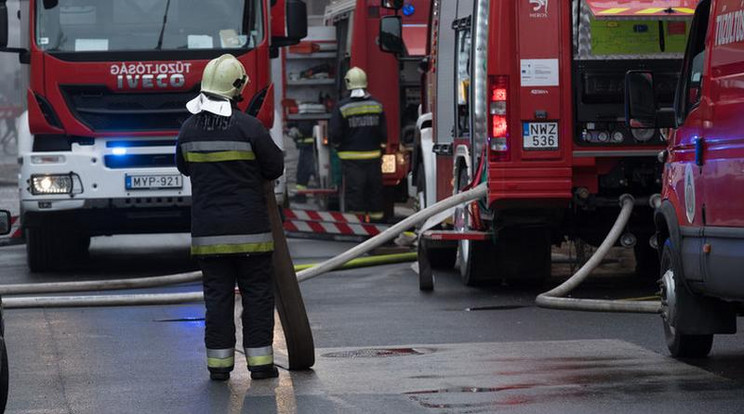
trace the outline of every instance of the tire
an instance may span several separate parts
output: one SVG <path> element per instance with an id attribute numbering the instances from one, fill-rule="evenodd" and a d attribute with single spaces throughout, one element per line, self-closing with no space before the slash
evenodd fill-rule
<path id="1" fill-rule="evenodd" d="M 634 255 L 636 264 L 635 269 L 636 275 L 645 279 L 655 280 L 655 277 L 660 274 L 660 263 L 657 249 L 652 248 L 649 244 L 643 241 L 649 238 L 641 236 L 638 243 L 634 247 Z"/>
<path id="2" fill-rule="evenodd" d="M 50 221 L 44 221 L 40 226 L 27 228 L 25 233 L 26 239 L 27 265 L 32 273 L 45 272 L 68 268 L 72 265 L 86 260 L 89 256 L 89 250 L 91 239 L 89 235 L 77 232 L 71 229 L 51 224 Z"/>
<path id="3" fill-rule="evenodd" d="M 4 338 L 0 336 L 0 407 L 0 413 L 4 413 L 6 408 L 8 398 L 9 390 L 9 373 L 8 356 Z"/>
<path id="4" fill-rule="evenodd" d="M 456 264 L 459 269 L 462 282 L 467 286 L 477 286 L 495 278 L 494 245 L 489 241 L 459 240 L 456 256 Z M 470 230 L 469 221 L 471 217 L 466 205 L 460 205 L 455 212 L 455 230 L 460 231 L 466 231 Z M 466 169 L 461 169 L 458 174 L 458 191 L 468 185 L 468 177 Z"/>
<path id="5" fill-rule="evenodd" d="M 53 227 L 45 225 L 37 227 L 30 227 L 25 229 L 27 260 L 27 264 L 31 272 L 35 273 L 54 270 L 57 266 L 58 250 L 59 241 Z"/>
<path id="6" fill-rule="evenodd" d="M 705 357 L 710 353 L 714 335 L 710 334 L 693 335 L 685 334 L 678 329 L 680 310 L 685 304 L 697 305 L 701 299 L 689 291 L 684 283 L 678 253 L 668 238 L 663 247 L 661 261 L 661 295 L 662 309 L 661 313 L 667 346 L 672 356 L 676 358 L 700 358 Z"/>
<path id="7" fill-rule="evenodd" d="M 457 260 L 462 282 L 467 286 L 476 286 L 485 284 L 496 280 L 498 275 L 497 268 L 494 258 L 494 245 L 489 241 L 463 241 L 458 249 Z"/>

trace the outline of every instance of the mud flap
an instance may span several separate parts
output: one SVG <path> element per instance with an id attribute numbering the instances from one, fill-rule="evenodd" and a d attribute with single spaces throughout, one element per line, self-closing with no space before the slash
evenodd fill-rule
<path id="1" fill-rule="evenodd" d="M 272 182 L 267 182 L 264 187 L 274 243 L 273 263 L 274 271 L 275 301 L 286 341 L 290 370 L 306 370 L 314 365 L 314 342 L 308 318 L 284 232 L 283 226 L 276 201 Z"/>

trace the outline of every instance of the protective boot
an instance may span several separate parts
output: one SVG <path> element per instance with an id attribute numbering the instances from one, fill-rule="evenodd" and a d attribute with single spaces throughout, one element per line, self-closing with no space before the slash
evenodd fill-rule
<path id="1" fill-rule="evenodd" d="M 272 364 L 267 365 L 262 365 L 258 366 L 248 367 L 251 374 L 251 379 L 256 380 L 275 378 L 279 376 L 278 369 Z"/>
<path id="2" fill-rule="evenodd" d="M 223 371 L 214 369 L 210 369 L 210 380 L 217 381 L 224 381 L 229 380 L 230 376 L 230 372 L 228 371 Z"/>

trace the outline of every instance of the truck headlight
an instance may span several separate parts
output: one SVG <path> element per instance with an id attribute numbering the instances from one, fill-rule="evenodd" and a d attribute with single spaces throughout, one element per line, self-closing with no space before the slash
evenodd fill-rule
<path id="1" fill-rule="evenodd" d="M 58 175 L 44 174 L 39 175 L 32 175 L 31 178 L 30 189 L 32 194 L 36 195 L 49 194 L 71 194 L 73 191 L 73 180 L 71 174 Z"/>
<path id="2" fill-rule="evenodd" d="M 396 158 L 395 154 L 384 154 L 382 157 L 382 173 L 387 174 L 392 174 L 396 172 Z"/>

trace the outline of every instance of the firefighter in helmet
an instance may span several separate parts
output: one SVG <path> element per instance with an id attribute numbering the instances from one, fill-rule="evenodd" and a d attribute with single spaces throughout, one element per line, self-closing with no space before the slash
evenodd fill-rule
<path id="1" fill-rule="evenodd" d="M 242 321 L 244 349 L 252 379 L 277 378 L 278 372 L 273 363 L 274 300 L 272 259 L 273 243 L 264 190 L 264 182 L 278 178 L 283 172 L 283 153 L 275 144 L 266 129 L 257 119 L 238 110 L 235 105 L 249 80 L 242 64 L 233 55 L 225 54 L 209 62 L 204 71 L 199 96 L 187 103 L 187 109 L 193 115 L 184 122 L 178 136 L 176 159 L 178 170 L 191 178 L 192 193 L 191 226 L 191 254 L 196 257 L 203 274 L 203 284 L 206 308 L 205 325 L 205 340 L 208 369 L 212 380 L 228 380 L 234 365 L 235 346 L 234 303 L 236 282 L 240 290 L 243 308 Z"/>
<path id="2" fill-rule="evenodd" d="M 350 92 L 350 96 L 338 102 L 331 116 L 329 130 L 329 137 L 332 144 L 337 150 L 342 164 L 344 183 L 344 194 L 347 212 L 365 215 L 372 221 L 379 221 L 383 219 L 383 184 L 381 168 L 382 145 L 387 141 L 387 132 L 385 115 L 382 104 L 375 100 L 367 91 L 367 76 L 363 70 L 354 67 L 347 72 L 345 78 L 346 89 Z"/>

